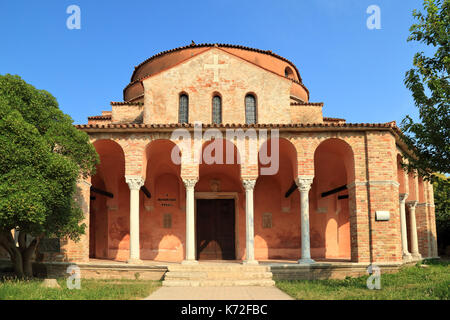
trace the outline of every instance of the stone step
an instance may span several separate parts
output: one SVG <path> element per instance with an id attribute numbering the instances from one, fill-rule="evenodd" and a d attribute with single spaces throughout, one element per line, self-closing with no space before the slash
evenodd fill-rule
<path id="1" fill-rule="evenodd" d="M 225 271 L 221 272 L 215 271 L 171 271 L 165 274 L 165 280 L 185 280 L 183 279 L 192 280 L 240 280 L 263 279 L 272 279 L 272 272 L 237 272 Z"/>
<path id="2" fill-rule="evenodd" d="M 178 272 L 176 271 L 186 272 L 190 271 L 195 272 L 205 271 L 224 272 L 230 271 L 231 272 L 270 272 L 270 266 L 260 266 L 232 264 L 224 265 L 218 264 L 216 265 L 212 264 L 184 265 L 168 265 L 168 272 Z"/>
<path id="3" fill-rule="evenodd" d="M 163 286 L 178 286 L 273 286 L 272 274 L 269 266 L 253 265 L 244 265 L 236 263 L 203 263 L 191 265 L 187 264 L 169 265 L 168 270 L 164 277 Z"/>
<path id="4" fill-rule="evenodd" d="M 276 285 L 273 280 L 265 279 L 259 279 L 257 280 L 183 280 L 167 280 L 163 281 L 163 286 L 172 287 L 186 287 L 184 286 L 193 287 L 215 287 L 238 286 L 263 286 L 267 287 Z"/>

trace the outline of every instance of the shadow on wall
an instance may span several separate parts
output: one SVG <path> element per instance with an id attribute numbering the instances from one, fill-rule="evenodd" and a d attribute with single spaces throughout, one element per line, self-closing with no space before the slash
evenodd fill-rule
<path id="1" fill-rule="evenodd" d="M 340 259 L 351 260 L 350 224 L 350 212 L 349 205 L 350 197 L 349 193 L 345 186 L 354 180 L 354 166 L 353 153 L 350 146 L 343 140 L 333 138 L 323 141 L 317 148 L 314 155 L 315 176 L 310 195 L 310 208 L 311 212 L 310 216 L 311 236 L 311 254 L 313 258 Z M 338 191 L 331 191 L 341 187 L 345 187 Z"/>
<path id="2" fill-rule="evenodd" d="M 143 166 L 145 173 L 145 187 L 150 191 L 150 198 L 141 193 L 140 202 L 140 249 L 141 259 L 147 260 L 164 261 L 182 261 L 184 257 L 185 223 L 185 188 L 181 177 L 181 165 L 174 164 L 171 158 L 172 150 L 177 147 L 172 141 L 164 139 L 158 139 L 149 143 L 146 148 Z"/>
<path id="3" fill-rule="evenodd" d="M 117 256 L 117 252 L 114 248 L 122 245 L 122 244 L 128 236 L 129 222 L 129 218 L 120 220 L 129 210 L 129 191 L 128 186 L 125 181 L 125 156 L 121 146 L 117 143 L 111 140 L 99 140 L 94 142 L 94 146 L 100 158 L 100 162 L 97 168 L 96 174 L 91 179 L 92 187 L 101 191 L 91 192 L 90 213 L 89 244 L 89 254 L 90 258 L 108 259 L 121 259 Z"/>
<path id="4" fill-rule="evenodd" d="M 180 178 L 174 174 L 170 173 L 163 173 L 153 179 L 149 177 L 152 188 L 152 202 L 142 203 L 141 210 L 141 224 L 140 234 L 141 258 L 145 260 L 168 261 L 182 261 L 184 257 L 184 246 L 185 232 L 185 214 L 184 209 L 185 203 L 180 201 L 181 195 L 185 192 L 183 184 Z M 160 172 L 165 171 L 160 169 Z"/>
<path id="5" fill-rule="evenodd" d="M 300 199 L 299 192 L 296 188 L 287 198 L 286 193 L 291 187 L 297 175 L 298 166 L 297 151 L 294 145 L 288 139 L 279 138 L 279 158 L 278 171 L 273 175 L 263 175 L 263 168 L 267 168 L 271 164 L 261 164 L 261 156 L 272 156 L 272 140 L 270 139 L 261 146 L 259 153 L 259 175 L 254 190 L 255 208 L 254 217 L 255 239 L 255 258 L 259 260 L 274 259 L 288 259 L 299 260 L 301 251 L 300 228 Z"/>

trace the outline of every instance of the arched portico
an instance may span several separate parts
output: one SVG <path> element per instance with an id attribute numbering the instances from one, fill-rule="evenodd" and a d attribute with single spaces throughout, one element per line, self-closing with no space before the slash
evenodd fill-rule
<path id="1" fill-rule="evenodd" d="M 259 151 L 259 173 L 255 188 L 255 234 L 255 254 L 257 260 L 282 259 L 300 259 L 301 255 L 300 208 L 300 197 L 295 180 L 297 176 L 297 151 L 294 145 L 288 140 L 283 137 L 276 140 L 270 139 L 263 143 Z"/>
<path id="2" fill-rule="evenodd" d="M 100 158 L 100 162 L 97 168 L 96 173 L 91 179 L 91 192 L 89 242 L 89 258 L 101 258 L 123 260 L 127 258 L 128 254 L 129 230 L 128 210 L 129 208 L 129 196 L 128 187 L 125 181 L 125 155 L 120 145 L 114 141 L 105 139 L 95 141 L 94 146 Z"/>
<path id="3" fill-rule="evenodd" d="M 169 261 L 182 261 L 184 257 L 185 221 L 185 216 L 184 212 L 185 206 L 185 190 L 184 185 L 180 176 L 181 170 L 181 166 L 176 159 L 172 159 L 172 154 L 179 154 L 180 150 L 175 143 L 167 139 L 155 139 L 146 146 L 143 159 L 144 177 L 145 181 L 143 187 L 143 192 L 139 193 L 141 197 L 140 204 L 140 257 L 144 260 Z"/>
<path id="4" fill-rule="evenodd" d="M 195 213 L 196 217 L 195 230 L 195 242 L 196 260 L 231 260 L 242 259 L 245 254 L 245 247 L 241 246 L 245 243 L 245 233 L 241 232 L 245 229 L 245 220 L 244 191 L 241 179 L 241 172 L 240 155 L 238 149 L 231 141 L 224 139 L 214 139 L 203 143 L 200 155 L 199 174 L 199 179 L 195 186 Z"/>
<path id="5" fill-rule="evenodd" d="M 337 138 L 322 134 L 305 147 L 302 136 L 294 137 L 284 134 L 277 141 L 278 158 L 272 151 L 274 138 L 259 140 L 258 163 L 255 168 L 248 158 L 248 145 L 232 139 L 203 137 L 197 148 L 203 157 L 200 164 L 188 161 L 174 162 L 173 155 L 180 154 L 180 147 L 165 133 L 138 140 L 136 149 L 124 139 L 109 140 L 105 135 L 94 143 L 101 159 L 97 174 L 91 179 L 93 188 L 105 191 L 102 195 L 90 194 L 96 199 L 91 202 L 90 257 L 126 261 L 130 260 L 132 243 L 136 243 L 138 259 L 160 261 L 182 261 L 195 262 L 199 260 L 247 260 L 247 254 L 252 262 L 279 259 L 293 260 L 302 259 L 302 252 L 309 252 L 309 259 L 320 260 L 346 260 L 359 261 L 360 252 L 364 254 L 362 243 L 366 234 L 356 229 L 355 219 L 362 219 L 358 226 L 363 226 L 365 213 L 355 209 L 358 205 L 364 211 L 363 203 L 355 201 L 365 190 L 366 178 L 359 173 L 364 170 L 363 157 L 354 157 L 354 147 L 359 156 L 362 151 L 359 137 L 343 135 Z M 220 253 L 228 250 L 216 240 L 210 241 L 210 247 L 199 244 L 199 222 L 205 220 L 199 215 L 199 201 L 203 200 L 230 200 L 234 219 L 231 223 L 234 238 L 230 240 L 232 255 L 200 256 L 200 251 L 215 246 Z M 405 215 L 408 247 L 412 248 L 412 205 L 417 202 L 417 224 L 420 253 L 426 252 L 428 243 L 425 232 L 420 233 L 421 223 L 428 227 L 426 188 L 424 182 L 414 174 L 406 175 L 401 167 L 399 155 L 396 178 L 400 194 L 412 192 L 405 204 Z M 130 217 L 137 211 L 138 231 L 137 241 L 131 241 Z M 309 227 L 304 231 L 305 225 L 301 217 L 308 217 Z M 217 156 L 215 145 L 220 145 L 223 152 Z M 134 182 L 129 177 L 141 181 L 133 191 Z M 129 201 L 133 192 L 138 194 L 137 200 Z M 137 203 L 136 211 L 131 210 L 131 203 Z M 241 149 L 246 153 L 241 160 Z M 255 215 L 246 215 L 253 209 Z M 304 235 L 309 242 L 301 241 Z M 301 210 L 306 203 L 307 209 Z"/>
<path id="6" fill-rule="evenodd" d="M 350 260 L 352 255 L 351 232 L 350 203 L 355 202 L 354 194 L 348 191 L 348 185 L 352 184 L 355 180 L 355 174 L 354 155 L 351 146 L 343 140 L 336 138 L 330 138 L 321 142 L 314 152 L 314 183 L 312 187 L 310 200 L 311 204 L 311 251 L 313 257 L 320 259 L 329 259 Z"/>

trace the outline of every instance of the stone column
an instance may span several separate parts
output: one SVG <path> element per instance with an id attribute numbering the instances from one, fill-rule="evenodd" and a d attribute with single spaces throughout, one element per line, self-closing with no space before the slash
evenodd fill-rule
<path id="1" fill-rule="evenodd" d="M 410 218 L 411 240 L 411 252 L 413 259 L 418 260 L 422 259 L 418 249 L 418 240 L 417 231 L 416 220 L 415 211 L 418 201 L 413 200 L 415 201 L 407 201 L 408 209 L 409 207 Z"/>
<path id="2" fill-rule="evenodd" d="M 186 233 L 185 256 L 185 260 L 181 263 L 186 264 L 197 264 L 195 248 L 196 245 L 195 240 L 195 206 L 194 208 L 195 201 L 194 192 L 194 188 L 198 180 L 199 179 L 194 178 L 189 179 L 183 179 L 186 189 Z"/>
<path id="3" fill-rule="evenodd" d="M 313 176 L 300 176 L 296 178 L 296 183 L 299 189 L 300 193 L 301 217 L 301 259 L 297 262 L 300 264 L 308 264 L 315 263 L 315 261 L 311 259 L 310 248 L 310 237 L 309 214 L 309 193 L 313 180 Z"/>
<path id="4" fill-rule="evenodd" d="M 399 194 L 400 206 L 400 215 L 401 229 L 401 233 L 403 256 L 403 260 L 406 261 L 411 261 L 412 259 L 411 255 L 408 250 L 407 229 L 406 214 L 405 201 L 409 194 L 405 193 L 401 193 Z"/>
<path id="5" fill-rule="evenodd" d="M 255 259 L 254 254 L 254 201 L 253 197 L 254 187 L 257 180 L 251 179 L 244 179 L 243 182 L 246 194 L 246 254 L 246 260 L 243 262 L 246 264 L 259 264 Z"/>
<path id="6" fill-rule="evenodd" d="M 130 255 L 128 263 L 132 263 L 139 264 L 143 262 L 140 259 L 140 246 L 139 215 L 139 195 L 140 189 L 144 184 L 144 179 L 140 176 L 126 176 L 126 181 L 129 186 L 130 190 L 130 239 L 129 243 L 130 249 Z"/>

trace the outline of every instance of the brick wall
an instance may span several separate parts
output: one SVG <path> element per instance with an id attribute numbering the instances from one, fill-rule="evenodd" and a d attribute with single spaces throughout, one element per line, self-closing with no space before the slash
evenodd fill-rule
<path id="1" fill-rule="evenodd" d="M 401 232 L 399 210 L 399 186 L 397 180 L 397 164 L 395 139 L 389 132 L 380 132 L 372 131 L 366 133 L 366 147 L 367 151 L 366 155 L 367 159 L 368 195 L 370 239 L 370 243 L 372 254 L 372 258 L 374 262 L 384 262 L 388 261 L 397 262 L 402 262 Z M 376 211 L 389 211 L 390 215 L 389 221 L 376 221 Z"/>
<path id="2" fill-rule="evenodd" d="M 85 219 L 81 222 L 86 225 L 85 233 L 79 237 L 80 239 L 77 243 L 69 239 L 62 239 L 61 244 L 61 254 L 54 258 L 53 260 L 74 261 L 80 262 L 84 262 L 89 261 L 89 215 L 90 193 L 90 179 L 86 180 L 88 181 L 82 180 L 77 184 L 77 190 L 76 199 L 79 204 L 85 215 Z"/>
<path id="3" fill-rule="evenodd" d="M 143 117 L 143 105 L 112 105 L 112 116 L 111 123 L 142 123 Z"/>
<path id="4" fill-rule="evenodd" d="M 322 106 L 295 105 L 291 105 L 291 123 L 322 123 L 323 121 Z"/>
<path id="5" fill-rule="evenodd" d="M 213 49 L 206 52 L 163 72 L 144 80 L 144 123 L 178 123 L 179 94 L 183 92 L 189 94 L 189 122 L 201 121 L 203 123 L 211 123 L 212 115 L 212 99 L 214 94 L 219 94 L 222 98 L 223 123 L 245 123 L 245 96 L 249 93 L 253 93 L 257 100 L 257 117 L 259 123 L 290 123 L 290 97 L 291 81 L 274 73 L 269 72 L 236 56 L 224 52 L 218 49 Z M 218 56 L 218 64 L 227 67 L 219 71 L 219 82 L 214 82 L 214 73 L 213 69 L 205 71 L 204 65 L 214 63 L 214 56 Z"/>

